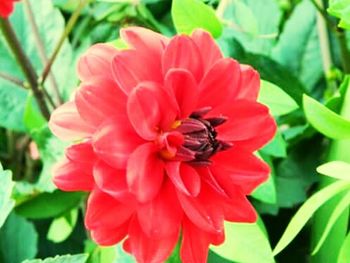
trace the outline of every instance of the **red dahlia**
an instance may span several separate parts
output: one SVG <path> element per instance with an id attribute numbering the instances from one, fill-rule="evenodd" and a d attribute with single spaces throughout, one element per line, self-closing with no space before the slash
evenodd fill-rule
<path id="1" fill-rule="evenodd" d="M 0 0 L 0 17 L 6 18 L 13 12 L 14 6 L 14 2 L 20 1 L 18 0 Z"/>
<path id="2" fill-rule="evenodd" d="M 134 27 L 121 30 L 121 36 L 131 49 L 118 51 L 110 45 L 100 44 L 91 47 L 78 63 L 78 73 L 82 83 L 75 95 L 74 100 L 63 105 L 54 112 L 50 121 L 50 126 L 54 134 L 63 139 L 79 141 L 67 149 L 65 161 L 55 170 L 54 181 L 58 188 L 68 191 L 90 191 L 85 220 L 86 227 L 91 231 L 92 238 L 101 245 L 112 245 L 124 240 L 123 246 L 126 251 L 134 255 L 138 262 L 157 263 L 166 261 L 181 235 L 181 260 L 187 263 L 197 263 L 206 262 L 209 244 L 219 245 L 224 241 L 223 220 L 235 222 L 255 222 L 256 213 L 246 196 L 267 179 L 270 168 L 253 154 L 273 137 L 276 127 L 267 107 L 256 102 L 260 82 L 258 73 L 249 66 L 243 66 L 231 58 L 224 58 L 209 33 L 197 29 L 191 36 L 179 35 L 170 39 L 146 29 Z"/>

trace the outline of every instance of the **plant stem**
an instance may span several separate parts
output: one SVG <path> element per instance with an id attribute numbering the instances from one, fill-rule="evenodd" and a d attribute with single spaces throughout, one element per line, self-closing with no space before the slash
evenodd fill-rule
<path id="1" fill-rule="evenodd" d="M 0 72 L 0 78 L 2 78 L 20 87 L 25 88 L 24 82 L 21 80 L 17 78 L 7 74 L 8 73 Z"/>
<path id="2" fill-rule="evenodd" d="M 79 5 L 70 18 L 63 33 L 62 34 L 58 43 L 54 50 L 54 51 L 48 62 L 44 68 L 40 80 L 40 84 L 43 85 L 50 72 L 52 66 L 60 50 L 63 45 L 65 40 L 68 36 L 72 30 L 79 17 L 80 13 L 85 6 L 91 0 L 80 0 L 80 4 Z"/>
<path id="3" fill-rule="evenodd" d="M 12 51 L 27 80 L 28 80 L 31 89 L 32 89 L 34 97 L 35 97 L 41 111 L 44 116 L 48 121 L 50 117 L 50 113 L 47 106 L 42 92 L 40 91 L 37 80 L 38 80 L 36 73 L 30 61 L 24 52 L 10 23 L 7 19 L 0 18 L 0 26 L 4 36 Z"/>
<path id="4" fill-rule="evenodd" d="M 24 6 L 25 11 L 28 17 L 29 24 L 31 25 L 32 30 L 36 46 L 37 47 L 42 64 L 45 65 L 48 63 L 48 59 L 46 55 L 45 48 L 42 40 L 40 36 L 39 30 L 35 20 L 33 12 L 29 1 L 27 0 L 23 0 Z M 61 99 L 57 83 L 53 73 L 50 73 L 49 76 L 53 91 L 56 98 L 60 105 L 61 104 L 63 103 L 62 97 Z M 44 89 L 44 87 L 41 88 Z"/>
<path id="5" fill-rule="evenodd" d="M 329 28 L 330 29 L 334 31 L 336 29 L 336 25 L 332 19 L 330 17 L 327 12 L 323 7 L 323 2 L 319 0 L 310 0 L 313 4 L 319 13 L 324 19 L 326 23 Z"/>
<path id="6" fill-rule="evenodd" d="M 349 74 L 350 72 L 350 54 L 347 46 L 347 42 L 344 30 L 339 28 L 338 27 L 336 34 L 340 49 L 341 53 L 341 55 L 342 65 L 345 73 Z"/>

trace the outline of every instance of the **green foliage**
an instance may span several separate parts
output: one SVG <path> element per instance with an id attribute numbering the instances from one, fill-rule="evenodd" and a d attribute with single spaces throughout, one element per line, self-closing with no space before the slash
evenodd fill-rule
<path id="1" fill-rule="evenodd" d="M 337 263 L 347 263 L 347 262 L 350 257 L 350 232 L 349 232 L 346 237 L 341 248 L 338 259 Z"/>
<path id="2" fill-rule="evenodd" d="M 21 262 L 26 259 L 33 259 L 37 252 L 37 241 L 38 237 L 33 224 L 29 222 L 23 218 L 19 216 L 14 213 L 12 213 L 8 218 L 4 226 L 0 230 L 0 262 L 12 263 L 16 263 Z"/>
<path id="3" fill-rule="evenodd" d="M 67 239 L 74 229 L 75 226 L 77 222 L 78 216 L 78 211 L 77 209 L 73 209 L 63 216 L 60 217 L 53 220 L 48 231 L 47 235 L 47 239 L 52 241 L 53 242 L 58 243 L 62 242 Z"/>
<path id="4" fill-rule="evenodd" d="M 347 29 L 350 29 L 350 1 L 348 0 L 330 0 L 329 3 L 329 7 L 327 11 L 332 15 L 340 19 L 340 21 L 338 25 L 339 27 Z"/>
<path id="5" fill-rule="evenodd" d="M 191 34 L 193 30 L 197 28 L 201 28 L 206 30 L 210 32 L 214 37 L 219 37 L 222 32 L 222 27 L 221 23 L 216 16 L 212 8 L 209 7 L 199 0 L 173 0 L 172 5 L 172 9 L 171 11 L 174 24 L 178 33 Z"/>
<path id="6" fill-rule="evenodd" d="M 0 230 L 7 217 L 11 211 L 14 206 L 14 200 L 12 200 L 11 195 L 13 187 L 15 183 L 12 180 L 12 175 L 11 171 L 6 170 L 4 171 L 0 163 Z"/>
<path id="7" fill-rule="evenodd" d="M 78 255 L 70 255 L 58 256 L 51 258 L 47 258 L 43 260 L 39 259 L 30 260 L 26 260 L 23 262 L 21 263 L 85 263 L 87 259 L 88 256 L 85 254 L 80 254 Z"/>
<path id="8" fill-rule="evenodd" d="M 329 162 L 322 165 L 317 168 L 317 172 L 324 175 L 338 179 L 349 181 L 350 181 L 350 164 L 347 163 L 342 161 L 331 161 L 333 162 Z"/>

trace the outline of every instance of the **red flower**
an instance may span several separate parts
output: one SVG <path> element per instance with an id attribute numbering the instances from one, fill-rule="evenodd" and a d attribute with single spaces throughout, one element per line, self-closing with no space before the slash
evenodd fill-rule
<path id="1" fill-rule="evenodd" d="M 16 2 L 19 0 L 1 0 L 0 3 L 0 17 L 6 18 L 13 12 L 14 6 L 14 2 Z"/>
<path id="2" fill-rule="evenodd" d="M 169 39 L 144 28 L 128 28 L 121 31 L 121 36 L 130 46 L 129 50 L 118 51 L 111 46 L 102 44 L 93 46 L 79 61 L 78 73 L 82 83 L 76 93 L 74 100 L 63 105 L 53 113 L 50 124 L 53 133 L 62 139 L 81 140 L 67 149 L 65 162 L 56 169 L 54 181 L 60 189 L 70 191 L 90 191 L 85 222 L 95 241 L 102 245 L 112 245 L 124 239 L 124 249 L 135 256 L 138 262 L 153 263 L 163 262 L 169 256 L 182 232 L 181 257 L 183 262 L 192 263 L 206 262 L 208 248 L 210 244 L 218 245 L 224 241 L 223 221 L 252 222 L 256 221 L 256 213 L 246 197 L 267 178 L 270 168 L 253 154 L 273 137 L 276 127 L 267 107 L 256 102 L 259 86 L 259 74 L 249 66 L 242 66 L 230 58 L 224 58 L 210 35 L 202 30 L 197 30 L 190 36 L 179 35 Z"/>

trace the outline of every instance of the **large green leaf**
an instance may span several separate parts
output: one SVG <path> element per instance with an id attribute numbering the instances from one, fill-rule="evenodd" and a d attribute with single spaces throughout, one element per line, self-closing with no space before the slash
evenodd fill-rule
<path id="1" fill-rule="evenodd" d="M 37 242 L 38 236 L 35 230 L 34 225 L 23 218 L 12 213 L 8 218 L 2 229 L 0 229 L 0 262 L 13 263 L 17 263 L 21 262 L 26 259 L 30 259 L 34 258 L 37 252 Z"/>
<path id="2" fill-rule="evenodd" d="M 289 223 L 286 229 L 281 238 L 277 244 L 273 252 L 275 256 L 284 249 L 291 242 L 317 210 L 321 206 L 330 199 L 335 196 L 339 193 L 346 190 L 346 189 L 350 189 L 350 182 L 339 181 L 332 184 L 326 187 L 319 191 L 308 199 L 300 208 Z"/>
<path id="3" fill-rule="evenodd" d="M 324 242 L 329 234 L 333 226 L 346 209 L 349 207 L 350 201 L 350 192 L 343 196 L 339 202 L 335 207 L 333 212 L 332 212 L 328 221 L 325 229 L 320 239 L 317 244 L 312 253 L 313 255 L 317 253 L 324 243 Z"/>
<path id="4" fill-rule="evenodd" d="M 320 103 L 314 99 L 304 94 L 303 100 L 303 104 L 305 113 L 307 119 L 313 127 L 323 134 L 333 139 L 350 139 L 350 120 L 346 119 L 335 113 L 330 110 Z"/>
<path id="5" fill-rule="evenodd" d="M 214 10 L 210 7 L 206 5 L 200 0 L 173 0 L 171 12 L 174 24 L 178 33 L 182 33 L 189 34 L 196 28 L 200 28 L 204 29 L 208 31 L 215 37 L 219 37 L 222 32 L 222 27 L 221 23 L 216 16 Z"/>
<path id="6" fill-rule="evenodd" d="M 332 15 L 340 19 L 339 26 L 340 27 L 347 29 L 350 29 L 350 1 L 348 0 L 330 0 L 329 3 L 329 7 L 327 11 Z"/>
<path id="7" fill-rule="evenodd" d="M 21 263 L 85 263 L 88 257 L 88 255 L 84 254 L 80 254 L 76 255 L 68 255 L 58 256 L 41 260 L 42 259 L 26 260 Z"/>
<path id="8" fill-rule="evenodd" d="M 310 89 L 313 87 L 323 74 L 322 61 L 322 57 L 320 51 L 319 41 L 316 24 L 316 11 L 310 0 L 304 0 L 296 6 L 291 16 L 287 21 L 277 44 L 273 50 L 273 58 L 280 63 L 288 68 L 294 75 L 299 76 L 302 82 Z"/>
<path id="9" fill-rule="evenodd" d="M 350 232 L 349 232 L 346 237 L 344 241 L 340 250 L 338 258 L 337 263 L 348 263 L 350 256 Z"/>
<path id="10" fill-rule="evenodd" d="M 349 181 L 350 181 L 350 164 L 342 161 L 332 161 L 322 165 L 317 168 L 317 172 L 324 175 L 338 179 Z"/>
<path id="11" fill-rule="evenodd" d="M 0 229 L 14 206 L 14 200 L 11 199 L 11 194 L 15 183 L 12 180 L 12 175 L 11 171 L 7 170 L 4 171 L 0 163 Z"/>
<path id="12" fill-rule="evenodd" d="M 223 258 L 236 262 L 253 263 L 270 263 L 275 262 L 273 258 L 272 251 L 268 239 L 262 226 L 262 221 L 258 221 L 258 223 L 252 224 L 237 223 L 233 223 L 225 222 L 225 234 L 226 238 L 224 243 L 219 246 L 211 246 L 211 250 Z"/>
<path id="13" fill-rule="evenodd" d="M 17 206 L 15 210 L 19 214 L 27 218 L 34 219 L 57 217 L 61 216 L 77 206 L 78 206 L 84 196 L 84 194 L 80 192 L 64 192 L 57 190 L 52 193 L 43 193 L 36 196 L 31 199 L 24 202 Z"/>
<path id="14" fill-rule="evenodd" d="M 262 80 L 261 83 L 261 87 L 258 99 L 259 102 L 269 107 L 270 111 L 271 111 L 272 115 L 277 116 L 284 115 L 289 113 L 299 108 L 298 104 L 290 97 L 287 93 L 277 86 L 267 81 Z"/>
<path id="15" fill-rule="evenodd" d="M 287 145 L 280 131 L 277 131 L 273 140 L 261 149 L 260 152 L 276 157 L 280 157 L 283 158 L 287 156 Z"/>
<path id="16" fill-rule="evenodd" d="M 225 2 L 226 6 L 224 13 L 224 18 L 226 26 L 223 35 L 226 37 L 233 37 L 242 43 L 245 49 L 254 53 L 269 55 L 272 48 L 276 41 L 278 35 L 281 16 L 281 12 L 276 1 L 272 0 L 257 1 L 255 0 L 229 0 Z"/>

